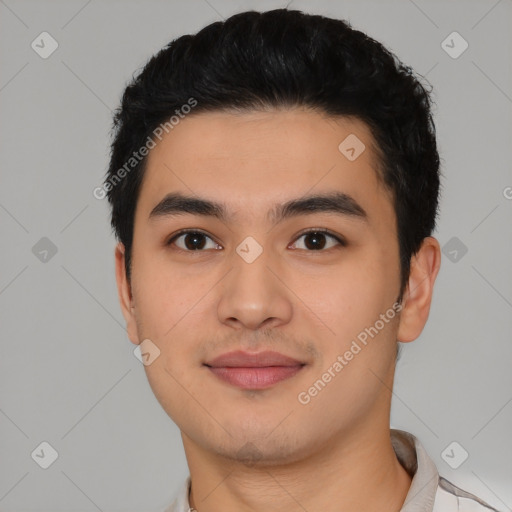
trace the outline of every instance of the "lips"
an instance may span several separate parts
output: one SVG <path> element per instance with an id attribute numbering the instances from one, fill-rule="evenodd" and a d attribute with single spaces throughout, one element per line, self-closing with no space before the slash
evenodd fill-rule
<path id="1" fill-rule="evenodd" d="M 262 389 L 270 387 L 275 384 L 291 377 L 298 373 L 306 364 L 283 354 L 272 351 L 265 351 L 257 353 L 251 353 L 240 351 L 235 351 L 218 356 L 205 364 L 214 375 L 225 382 L 243 389 Z"/>

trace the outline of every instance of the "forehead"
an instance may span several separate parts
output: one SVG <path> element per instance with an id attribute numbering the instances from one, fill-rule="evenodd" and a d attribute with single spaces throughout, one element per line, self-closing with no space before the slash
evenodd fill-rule
<path id="1" fill-rule="evenodd" d="M 201 113 L 188 116 L 175 125 L 149 153 L 137 208 L 148 216 L 154 206 L 169 192 L 177 191 L 187 195 L 195 195 L 229 204 L 242 216 L 266 212 L 280 202 L 313 193 L 334 191 L 347 194 L 368 206 L 367 210 L 377 209 L 381 206 L 389 209 L 391 198 L 388 190 L 384 188 L 378 176 L 378 159 L 372 134 L 366 124 L 357 119 L 343 117 L 333 118 L 311 111 L 294 109 L 282 111 L 237 113 L 217 112 Z"/>

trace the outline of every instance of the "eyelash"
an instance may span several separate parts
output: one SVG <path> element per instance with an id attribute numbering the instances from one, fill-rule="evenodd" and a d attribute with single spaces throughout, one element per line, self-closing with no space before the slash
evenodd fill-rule
<path id="1" fill-rule="evenodd" d="M 300 233 L 295 240 L 294 243 L 302 237 L 309 234 L 313 233 L 318 234 L 322 234 L 332 238 L 338 242 L 339 246 L 343 247 L 347 246 L 347 242 L 341 237 L 335 234 L 328 230 L 321 228 L 309 228 L 309 229 Z M 168 246 L 172 245 L 180 236 L 188 234 L 200 234 L 205 236 L 213 241 L 212 237 L 203 231 L 199 229 L 185 229 L 180 231 L 174 235 L 167 241 L 165 245 Z M 189 250 L 183 249 L 178 247 L 177 250 L 184 252 L 192 253 L 196 253 L 204 252 L 204 249 L 196 250 Z M 326 250 L 322 249 L 318 250 L 305 250 L 308 252 L 325 252 L 331 248 Z"/>

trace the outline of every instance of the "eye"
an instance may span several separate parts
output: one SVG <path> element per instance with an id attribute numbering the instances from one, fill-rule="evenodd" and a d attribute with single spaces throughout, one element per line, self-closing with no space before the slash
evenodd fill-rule
<path id="1" fill-rule="evenodd" d="M 294 249 L 302 249 L 319 252 L 335 247 L 337 245 L 346 246 L 344 239 L 324 229 L 311 229 L 302 233 L 290 247 Z M 173 236 L 165 245 L 171 245 L 175 244 L 179 249 L 187 252 L 198 251 L 200 252 L 207 249 L 214 249 L 218 250 L 222 248 L 220 245 L 213 241 L 211 237 L 199 230 L 190 230 L 183 230 Z M 296 247 L 297 243 L 301 238 L 304 238 L 303 246 Z"/>
<path id="2" fill-rule="evenodd" d="M 202 232 L 197 230 L 182 230 L 171 238 L 166 245 L 171 245 L 175 243 L 178 248 L 187 252 L 194 251 L 200 251 L 204 249 L 218 249 L 222 247 L 213 241 L 209 236 Z M 208 243 L 207 240 L 211 241 L 210 247 L 207 247 Z"/>
<path id="3" fill-rule="evenodd" d="M 303 249 L 315 251 L 321 251 L 325 249 L 329 249 L 337 245 L 346 246 L 346 242 L 341 238 L 333 234 L 326 230 L 320 229 L 311 229 L 302 233 L 297 240 L 304 238 L 303 247 L 298 247 L 299 249 Z M 331 246 L 328 241 L 326 243 L 326 238 L 331 240 Z M 297 245 L 296 241 L 293 245 Z"/>

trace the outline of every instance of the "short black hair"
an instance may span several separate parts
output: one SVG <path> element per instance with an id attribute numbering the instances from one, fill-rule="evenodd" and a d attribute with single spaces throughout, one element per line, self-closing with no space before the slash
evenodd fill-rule
<path id="1" fill-rule="evenodd" d="M 391 193 L 395 209 L 400 253 L 400 293 L 397 300 L 401 301 L 409 278 L 411 257 L 418 251 L 424 238 L 431 235 L 435 228 L 438 211 L 440 180 L 440 165 L 432 113 L 432 102 L 426 81 L 381 44 L 353 27 L 346 21 L 284 9 L 263 12 L 249 11 L 236 14 L 222 22 L 214 22 L 193 35 L 184 35 L 174 40 L 153 56 L 127 86 L 114 116 L 110 163 L 103 187 L 112 207 L 111 223 L 117 239 L 124 244 L 126 272 L 130 281 L 134 216 L 147 158 L 133 157 L 163 123 L 169 126 L 169 117 L 184 112 L 190 115 L 211 111 L 249 111 L 301 107 L 309 108 L 329 116 L 352 116 L 367 124 L 375 140 L 379 164 L 378 177 Z"/>

